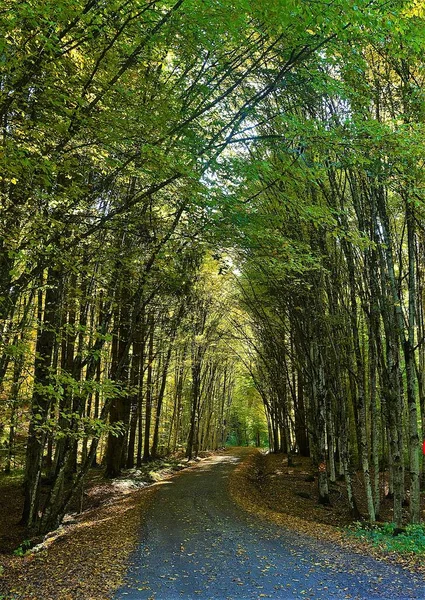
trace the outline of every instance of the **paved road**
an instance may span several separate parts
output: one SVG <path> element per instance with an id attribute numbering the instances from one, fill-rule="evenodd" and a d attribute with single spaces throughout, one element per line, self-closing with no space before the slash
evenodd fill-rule
<path id="1" fill-rule="evenodd" d="M 234 505 L 228 494 L 227 487 L 228 477 L 238 460 L 237 456 L 227 455 L 211 459 L 162 484 L 156 494 L 154 503 L 147 516 L 139 547 L 133 554 L 125 583 L 115 596 L 115 600 L 259 600 L 263 598 L 317 600 L 340 599 L 425 599 L 424 580 L 410 575 L 398 567 L 346 552 L 327 543 L 323 543 L 265 522 L 247 514 Z"/>

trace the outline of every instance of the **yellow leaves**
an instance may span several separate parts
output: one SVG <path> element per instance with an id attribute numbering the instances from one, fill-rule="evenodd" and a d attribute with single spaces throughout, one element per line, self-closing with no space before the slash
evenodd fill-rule
<path id="1" fill-rule="evenodd" d="M 69 54 L 72 58 L 74 62 L 77 66 L 82 67 L 84 66 L 86 62 L 86 58 L 84 54 L 78 49 L 74 48 L 69 51 Z"/>
<path id="2" fill-rule="evenodd" d="M 17 183 L 17 179 L 16 178 L 12 178 L 11 180 L 10 178 L 10 182 L 14 185 L 18 184 Z"/>
<path id="3" fill-rule="evenodd" d="M 406 11 L 406 16 L 411 17 L 419 17 L 424 18 L 425 16 L 425 3 L 421 0 L 414 0 L 412 4 Z"/>

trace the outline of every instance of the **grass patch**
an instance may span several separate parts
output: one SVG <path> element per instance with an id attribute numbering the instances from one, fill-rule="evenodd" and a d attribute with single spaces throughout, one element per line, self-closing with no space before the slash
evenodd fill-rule
<path id="1" fill-rule="evenodd" d="M 394 523 L 385 523 L 377 525 L 366 525 L 357 521 L 350 530 L 350 534 L 357 538 L 370 542 L 372 545 L 388 552 L 421 554 L 425 554 L 425 525 L 409 525 L 402 530 L 397 529 Z"/>

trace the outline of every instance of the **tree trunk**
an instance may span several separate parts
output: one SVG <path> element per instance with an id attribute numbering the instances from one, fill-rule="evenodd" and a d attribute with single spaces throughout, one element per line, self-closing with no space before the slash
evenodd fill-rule
<path id="1" fill-rule="evenodd" d="M 22 518 L 22 522 L 31 528 L 34 524 L 40 507 L 40 483 L 44 448 L 46 439 L 46 432 L 41 427 L 46 421 L 54 398 L 49 386 L 53 385 L 51 369 L 56 340 L 58 321 L 58 308 L 61 292 L 61 276 L 59 271 L 52 268 L 48 271 L 47 282 L 47 288 L 45 296 L 44 315 L 42 315 L 41 296 L 39 294 L 39 326 L 36 344 L 36 354 L 34 368 L 34 388 L 31 407 L 31 416 L 27 444 L 24 483 L 24 504 Z"/>
<path id="2" fill-rule="evenodd" d="M 143 453 L 142 462 L 151 462 L 150 445 L 151 420 L 153 397 L 153 372 L 154 350 L 154 337 L 155 325 L 153 312 L 150 314 L 149 321 L 149 336 L 148 359 L 147 373 L 146 390 L 145 417 L 145 425 L 144 436 Z"/>

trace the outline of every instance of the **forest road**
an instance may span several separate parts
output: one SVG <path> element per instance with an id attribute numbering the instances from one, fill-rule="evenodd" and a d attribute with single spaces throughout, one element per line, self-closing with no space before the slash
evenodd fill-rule
<path id="1" fill-rule="evenodd" d="M 222 456 L 216 456 L 162 483 L 146 516 L 139 546 L 132 556 L 125 582 L 113 598 L 117 600 L 258 600 L 263 598 L 313 600 L 344 599 L 381 599 L 392 600 L 425 598 L 424 579 L 412 575 L 398 567 L 344 551 L 330 543 L 325 543 L 290 531 L 256 518 L 237 507 L 229 497 L 228 486 L 229 476 L 239 460 L 240 450 Z"/>

